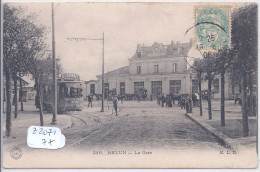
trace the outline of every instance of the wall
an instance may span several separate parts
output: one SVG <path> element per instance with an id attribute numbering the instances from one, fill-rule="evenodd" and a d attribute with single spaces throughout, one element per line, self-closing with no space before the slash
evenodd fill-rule
<path id="1" fill-rule="evenodd" d="M 187 67 L 186 67 L 187 65 L 185 59 L 186 58 L 182 56 L 180 57 L 174 57 L 168 56 L 170 57 L 161 57 L 163 58 L 158 57 L 157 59 L 147 59 L 149 58 L 144 59 L 140 58 L 141 59 L 130 60 L 130 65 L 129 69 L 130 71 L 130 75 L 137 75 L 137 70 L 137 66 L 141 66 L 141 74 L 138 74 L 139 75 L 155 74 L 154 73 L 154 65 L 158 65 L 159 67 L 159 74 L 166 74 L 173 73 L 173 64 L 176 63 L 177 63 L 177 73 L 181 73 L 185 71 Z"/>

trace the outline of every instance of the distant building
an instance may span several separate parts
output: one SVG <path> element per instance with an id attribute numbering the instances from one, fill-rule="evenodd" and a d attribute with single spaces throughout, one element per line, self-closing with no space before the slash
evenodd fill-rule
<path id="1" fill-rule="evenodd" d="M 22 96 L 22 100 L 25 101 L 35 99 L 36 93 L 36 91 L 34 87 L 34 81 L 32 80 L 32 76 L 29 74 L 26 75 L 22 77 L 16 77 L 18 78 L 17 82 L 17 86 L 18 96 L 19 101 L 21 100 L 20 93 L 19 94 L 20 88 L 20 81 L 21 79 L 23 89 Z M 6 83 L 5 76 L 3 76 L 3 101 L 6 101 Z M 11 80 L 12 88 L 12 93 L 11 97 L 13 100 L 14 92 L 14 84 L 13 80 Z"/>
<path id="2" fill-rule="evenodd" d="M 99 94 L 99 92 L 97 90 L 97 81 L 95 80 L 91 80 L 89 81 L 85 81 L 85 85 L 86 85 L 85 89 L 86 91 L 86 95 L 90 95 Z"/>
<path id="3" fill-rule="evenodd" d="M 138 44 L 136 51 L 132 57 L 128 59 L 129 61 L 129 66 L 122 67 L 118 69 L 105 73 L 104 78 L 104 86 L 105 96 L 109 90 L 117 89 L 117 94 L 132 94 L 136 93 L 143 88 L 147 90 L 147 94 L 155 96 L 158 94 L 172 94 L 176 95 L 181 94 L 189 94 L 198 92 L 198 82 L 193 72 L 189 67 L 187 63 L 188 53 L 192 47 L 192 40 L 188 43 L 172 42 L 167 45 L 155 42 L 152 46 L 146 46 Z M 97 75 L 97 81 L 93 80 L 85 82 L 87 90 L 87 94 L 102 94 L 102 75 Z M 227 98 L 232 98 L 232 94 L 236 93 L 235 89 L 227 75 L 225 85 L 226 89 L 225 96 Z M 214 90 L 214 98 L 220 98 L 220 77 L 216 76 L 212 85 L 212 89 Z M 207 90 L 207 82 L 202 82 L 202 90 Z"/>

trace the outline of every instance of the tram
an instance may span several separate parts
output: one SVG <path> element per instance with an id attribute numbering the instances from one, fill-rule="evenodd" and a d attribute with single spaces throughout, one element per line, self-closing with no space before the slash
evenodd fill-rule
<path id="1" fill-rule="evenodd" d="M 58 91 L 57 100 L 57 110 L 58 114 L 61 114 L 67 111 L 81 111 L 83 107 L 83 90 L 84 82 L 80 80 L 80 79 L 79 75 L 72 73 L 66 73 L 59 77 L 58 76 L 57 83 L 57 93 Z M 47 79 L 44 81 L 43 90 L 43 110 L 48 112 L 52 112 L 53 108 L 53 86 L 52 79 Z"/>

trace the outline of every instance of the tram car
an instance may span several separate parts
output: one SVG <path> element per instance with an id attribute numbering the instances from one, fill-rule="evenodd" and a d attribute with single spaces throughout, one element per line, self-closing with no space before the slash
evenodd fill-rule
<path id="1" fill-rule="evenodd" d="M 83 90 L 84 82 L 80 80 L 80 79 L 79 75 L 71 73 L 66 73 L 57 79 L 57 93 L 58 91 L 57 100 L 57 110 L 58 114 L 61 114 L 67 111 L 80 111 L 82 110 L 84 101 L 83 100 Z M 44 81 L 43 89 L 43 110 L 48 112 L 52 112 L 53 108 L 53 92 L 52 88 L 53 83 L 52 79 L 48 79 Z"/>

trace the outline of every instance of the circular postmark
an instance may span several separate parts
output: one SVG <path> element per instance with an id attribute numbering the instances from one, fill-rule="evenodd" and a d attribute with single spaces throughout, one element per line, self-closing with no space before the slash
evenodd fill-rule
<path id="1" fill-rule="evenodd" d="M 12 149 L 11 147 L 10 153 L 11 157 L 16 160 L 20 159 L 22 157 L 22 153 L 23 154 L 21 149 L 17 147 L 13 147 Z"/>

